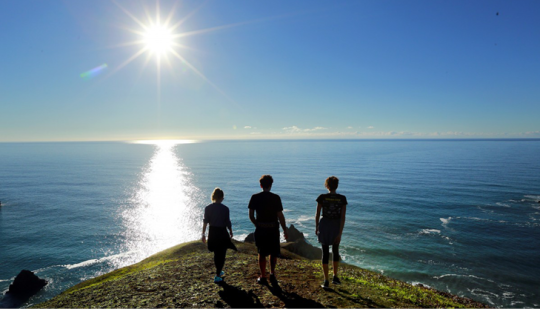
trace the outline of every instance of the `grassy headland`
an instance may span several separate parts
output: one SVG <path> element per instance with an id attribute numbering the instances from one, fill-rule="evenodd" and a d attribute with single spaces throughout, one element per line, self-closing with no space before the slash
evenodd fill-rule
<path id="1" fill-rule="evenodd" d="M 320 287 L 322 276 L 320 269 L 320 262 L 306 259 L 282 249 L 283 258 L 278 261 L 277 275 L 279 282 L 279 286 L 261 286 L 256 283 L 258 272 L 256 249 L 253 244 L 237 242 L 238 252 L 228 251 L 225 267 L 225 283 L 221 285 L 213 284 L 213 256 L 201 242 L 189 242 L 171 248 L 156 254 L 138 263 L 83 282 L 67 290 L 50 300 L 36 305 L 35 308 L 68 307 L 72 308 L 109 307 L 136 308 L 189 307 L 348 307 L 488 307 L 481 303 L 423 287 L 415 286 L 399 281 L 350 265 L 342 264 L 341 275 L 343 284 L 339 286 L 331 285 L 332 289 L 324 290 Z"/>

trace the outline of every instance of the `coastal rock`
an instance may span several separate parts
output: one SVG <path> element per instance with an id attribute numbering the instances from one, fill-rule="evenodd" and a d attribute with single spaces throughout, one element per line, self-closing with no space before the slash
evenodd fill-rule
<path id="1" fill-rule="evenodd" d="M 0 308 L 12 308 L 19 307 L 25 302 L 32 296 L 38 292 L 48 283 L 46 280 L 42 279 L 37 276 L 32 272 L 28 270 L 22 270 L 16 277 L 13 282 L 9 287 L 9 289 L 0 303 Z"/>
<path id="2" fill-rule="evenodd" d="M 322 250 L 319 248 L 314 246 L 309 243 L 304 239 L 293 242 L 288 242 L 280 245 L 281 247 L 289 251 L 306 258 L 312 260 L 322 259 Z"/>
<path id="3" fill-rule="evenodd" d="M 249 233 L 251 234 L 248 234 L 244 240 L 244 242 L 253 243 L 255 242 L 254 235 L 254 233 Z"/>
<path id="4" fill-rule="evenodd" d="M 295 226 L 291 224 L 289 228 L 288 229 L 288 242 L 294 242 L 298 241 L 303 240 L 305 239 L 304 234 L 294 227 Z"/>
<path id="5" fill-rule="evenodd" d="M 319 248 L 314 246 L 307 242 L 305 238 L 304 234 L 294 227 L 292 224 L 288 229 L 288 242 L 280 245 L 281 247 L 289 251 L 311 260 L 322 259 L 322 250 Z"/>
<path id="6" fill-rule="evenodd" d="M 45 286 L 48 282 L 43 279 L 41 279 L 32 272 L 28 270 L 22 270 L 16 277 L 12 284 L 10 285 L 7 293 L 20 298 L 29 297 L 35 294 Z"/>
<path id="7" fill-rule="evenodd" d="M 301 232 L 297 229 L 291 224 L 289 228 L 288 229 L 288 242 L 294 242 L 296 241 L 305 239 L 305 238 L 302 232 Z M 255 242 L 254 233 L 249 233 L 244 240 L 244 242 L 253 243 Z"/>

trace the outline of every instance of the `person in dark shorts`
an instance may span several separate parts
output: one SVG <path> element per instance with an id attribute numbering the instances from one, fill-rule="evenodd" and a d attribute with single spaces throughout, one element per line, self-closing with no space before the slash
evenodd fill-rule
<path id="1" fill-rule="evenodd" d="M 219 283 L 223 281 L 224 272 L 222 270 L 225 262 L 226 252 L 228 248 L 237 251 L 236 247 L 232 242 L 233 233 L 229 213 L 229 208 L 222 204 L 224 197 L 224 192 L 219 188 L 215 188 L 211 196 L 212 204 L 206 206 L 204 213 L 202 236 L 202 242 L 207 243 L 209 251 L 214 252 L 214 261 L 216 269 L 216 275 L 214 278 L 214 283 Z M 208 224 L 209 228 L 208 240 L 206 240 L 205 232 Z"/>
<path id="2" fill-rule="evenodd" d="M 256 227 L 254 236 L 256 245 L 258 249 L 258 262 L 260 270 L 260 276 L 257 280 L 258 284 L 267 284 L 266 271 L 266 265 L 267 263 L 266 256 L 270 255 L 270 281 L 277 282 L 275 274 L 275 268 L 277 261 L 277 257 L 280 256 L 280 242 L 279 225 L 281 225 L 285 239 L 288 239 L 288 237 L 281 199 L 278 195 L 270 192 L 273 182 L 271 175 L 263 175 L 260 179 L 260 186 L 263 191 L 252 196 L 248 206 L 249 210 L 249 217 L 251 221 Z"/>
<path id="3" fill-rule="evenodd" d="M 329 271 L 329 246 L 332 246 L 333 260 L 333 284 L 341 284 L 338 275 L 338 268 L 340 259 L 339 252 L 339 246 L 343 230 L 345 219 L 347 200 L 345 196 L 336 193 L 340 179 L 334 176 L 326 178 L 325 186 L 329 192 L 328 194 L 322 194 L 316 199 L 317 203 L 317 207 L 315 220 L 316 226 L 316 234 L 323 250 L 322 265 L 324 277 L 323 288 L 329 288 L 329 282 L 328 273 Z M 322 210 L 322 219 L 320 218 Z"/>

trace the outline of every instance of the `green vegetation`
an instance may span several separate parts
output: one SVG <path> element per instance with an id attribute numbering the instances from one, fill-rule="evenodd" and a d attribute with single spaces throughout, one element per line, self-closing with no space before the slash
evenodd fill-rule
<path id="1" fill-rule="evenodd" d="M 283 257 L 278 263 L 277 273 L 279 285 L 262 286 L 255 283 L 258 273 L 256 250 L 251 243 L 236 243 L 239 252 L 229 251 L 225 267 L 225 284 L 217 285 L 213 283 L 214 268 L 212 255 L 201 242 L 191 242 L 168 249 L 150 257 L 141 262 L 81 283 L 67 290 L 51 300 L 36 305 L 37 308 L 64 307 L 78 308 L 101 307 L 143 307 L 147 308 L 176 307 L 307 307 L 312 308 L 335 307 L 486 307 L 485 305 L 474 301 L 423 287 L 414 286 L 350 265 L 342 265 L 342 286 L 331 285 L 331 289 L 325 290 L 320 287 L 322 280 L 320 262 L 308 260 L 282 249 Z"/>

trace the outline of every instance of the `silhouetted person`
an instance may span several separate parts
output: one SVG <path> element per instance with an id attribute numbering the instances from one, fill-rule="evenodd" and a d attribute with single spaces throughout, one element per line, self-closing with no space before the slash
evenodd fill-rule
<path id="1" fill-rule="evenodd" d="M 208 244 L 208 250 L 214 253 L 214 261 L 216 269 L 216 275 L 214 278 L 214 283 L 219 283 L 223 281 L 224 272 L 222 271 L 225 261 L 226 253 L 227 249 L 238 250 L 231 240 L 233 235 L 229 209 L 228 207 L 222 204 L 224 197 L 224 192 L 219 188 L 215 188 L 211 196 L 212 204 L 206 206 L 204 214 L 202 236 L 202 242 Z M 208 241 L 207 242 L 205 234 L 207 225 L 209 225 Z M 228 228 L 229 233 L 226 232 Z"/>
<path id="2" fill-rule="evenodd" d="M 347 200 L 345 196 L 336 193 L 340 179 L 334 176 L 326 178 L 325 186 L 329 192 L 328 194 L 322 194 L 316 199 L 317 203 L 317 207 L 315 220 L 316 226 L 316 233 L 318 240 L 321 244 L 323 253 L 322 260 L 322 265 L 324 277 L 323 288 L 329 288 L 329 283 L 328 273 L 329 271 L 329 246 L 332 246 L 333 260 L 333 284 L 341 284 L 338 275 L 338 268 L 340 259 L 339 252 L 339 247 L 343 230 L 345 219 Z M 322 210 L 322 220 L 320 218 Z"/>
<path id="3" fill-rule="evenodd" d="M 263 284 L 267 284 L 266 271 L 266 265 L 267 263 L 266 256 L 270 255 L 270 281 L 277 282 L 275 274 L 275 268 L 277 261 L 277 257 L 280 256 L 280 243 L 279 224 L 282 227 L 285 239 L 288 239 L 288 237 L 281 199 L 278 195 L 270 192 L 273 182 L 271 175 L 263 175 L 260 179 L 260 186 L 263 191 L 252 196 L 248 206 L 249 210 L 249 217 L 251 221 L 256 227 L 254 236 L 256 245 L 258 250 L 258 262 L 260 270 L 260 275 L 256 282 Z"/>

